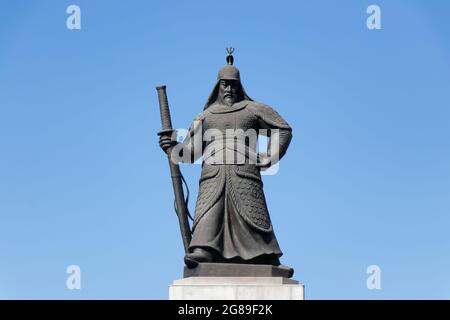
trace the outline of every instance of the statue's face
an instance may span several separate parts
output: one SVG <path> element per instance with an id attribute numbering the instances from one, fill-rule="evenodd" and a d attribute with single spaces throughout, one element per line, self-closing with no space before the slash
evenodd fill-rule
<path id="1" fill-rule="evenodd" d="M 219 85 L 219 95 L 222 102 L 230 106 L 234 104 L 237 100 L 237 97 L 239 88 L 238 81 L 236 80 L 220 80 Z"/>

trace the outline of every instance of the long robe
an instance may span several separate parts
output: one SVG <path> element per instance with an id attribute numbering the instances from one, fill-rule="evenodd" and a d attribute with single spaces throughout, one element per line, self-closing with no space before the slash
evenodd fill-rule
<path id="1" fill-rule="evenodd" d="M 231 106 L 226 106 L 215 104 L 205 110 L 197 116 L 184 143 L 193 161 L 200 156 L 204 156 L 198 196 L 196 205 L 192 238 L 189 248 L 190 253 L 196 248 L 213 249 L 217 256 L 216 260 L 221 261 L 254 262 L 269 257 L 280 257 L 282 253 L 275 235 L 268 211 L 264 194 L 260 171 L 253 160 L 257 160 L 256 145 L 257 141 L 240 140 L 245 142 L 245 149 L 237 143 L 228 143 L 230 139 L 226 134 L 230 130 L 240 129 L 244 132 L 254 131 L 260 134 L 265 132 L 268 136 L 270 146 L 272 137 L 271 132 L 277 129 L 276 147 L 269 151 L 272 165 L 284 155 L 292 138 L 291 129 L 285 120 L 275 111 L 271 107 L 249 100 L 244 100 Z M 215 137 L 194 147 L 194 135 L 199 133 L 203 136 L 209 130 L 215 132 Z M 217 132 L 222 133 L 224 138 L 218 138 Z M 240 156 L 243 161 L 235 161 Z"/>

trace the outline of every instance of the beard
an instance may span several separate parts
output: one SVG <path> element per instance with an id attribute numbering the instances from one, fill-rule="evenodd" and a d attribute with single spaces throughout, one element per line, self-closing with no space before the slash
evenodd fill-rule
<path id="1" fill-rule="evenodd" d="M 224 101 L 228 106 L 232 106 L 234 104 L 235 100 L 236 100 L 234 95 L 227 95 L 226 97 L 225 95 Z"/>

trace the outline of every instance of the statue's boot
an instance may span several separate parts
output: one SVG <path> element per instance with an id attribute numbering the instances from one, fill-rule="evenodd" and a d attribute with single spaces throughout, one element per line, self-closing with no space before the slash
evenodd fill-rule
<path id="1" fill-rule="evenodd" d="M 186 254 L 185 258 L 184 259 L 185 263 L 188 268 L 195 268 L 199 263 L 204 262 L 212 262 L 213 260 L 213 255 L 208 251 L 204 249 L 200 248 L 195 248 L 193 252 L 191 253 Z"/>

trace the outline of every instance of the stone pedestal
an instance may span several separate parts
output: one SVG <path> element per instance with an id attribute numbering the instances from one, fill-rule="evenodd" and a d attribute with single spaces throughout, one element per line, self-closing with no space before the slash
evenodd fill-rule
<path id="1" fill-rule="evenodd" d="M 265 277 L 258 276 L 256 277 L 215 277 L 209 276 L 205 277 L 199 276 L 194 276 L 175 281 L 169 288 L 169 299 L 172 300 L 304 300 L 304 286 L 294 280 L 286 278 L 273 276 Z"/>

